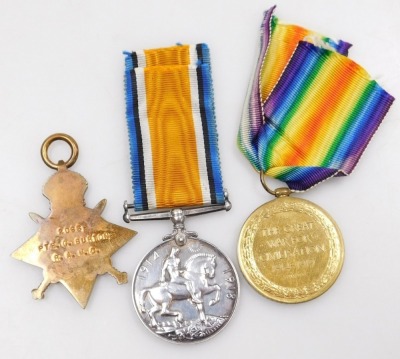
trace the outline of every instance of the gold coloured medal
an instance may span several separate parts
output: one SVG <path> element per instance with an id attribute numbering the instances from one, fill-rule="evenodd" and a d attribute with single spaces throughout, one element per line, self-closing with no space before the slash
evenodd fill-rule
<path id="1" fill-rule="evenodd" d="M 316 298 L 330 288 L 337 278 L 342 268 L 344 256 L 344 248 L 341 233 L 337 225 L 328 213 L 312 202 L 302 199 L 289 197 L 287 189 L 275 190 L 276 199 L 261 206 L 253 212 L 245 222 L 240 235 L 238 250 L 239 261 L 243 274 L 249 282 L 258 292 L 267 297 L 274 300 L 287 303 L 300 303 Z"/>
<path id="2" fill-rule="evenodd" d="M 261 28 L 259 56 L 245 100 L 238 136 L 239 149 L 259 174 L 264 188 L 277 198 L 257 209 L 247 220 L 242 230 L 239 245 L 239 256 L 240 264 L 246 278 L 260 293 L 274 300 L 289 303 L 298 303 L 316 298 L 332 286 L 341 271 L 344 255 L 343 242 L 340 231 L 331 216 L 316 205 L 308 201 L 289 197 L 291 193 L 306 191 L 332 177 L 347 176 L 353 171 L 370 140 L 395 99 L 369 77 L 366 70 L 346 56 L 351 45 L 343 40 L 336 41 L 317 32 L 294 25 L 282 24 L 274 14 L 275 6 L 264 12 Z M 269 176 L 286 183 L 288 187 L 271 191 L 266 184 L 264 176 Z"/>
<path id="3" fill-rule="evenodd" d="M 44 218 L 37 214 L 30 212 L 30 217 L 40 225 L 39 231 L 12 254 L 14 258 L 39 267 L 43 269 L 43 280 L 39 287 L 33 290 L 32 294 L 34 299 L 43 299 L 45 291 L 50 284 L 60 282 L 65 286 L 81 306 L 85 309 L 97 276 L 108 272 L 117 280 L 118 284 L 127 283 L 127 273 L 116 270 L 112 265 L 110 257 L 114 253 L 134 236 L 137 232 L 119 226 L 106 221 L 100 216 L 106 205 L 106 199 L 101 200 L 93 209 L 85 207 L 84 194 L 87 188 L 87 182 L 80 174 L 68 170 L 76 161 L 78 154 L 78 146 L 73 138 L 65 134 L 54 134 L 44 141 L 41 152 L 44 163 L 58 172 L 50 177 L 43 189 L 43 194 L 50 200 L 51 212 L 48 217 Z M 65 141 L 71 147 L 71 157 L 67 162 L 59 161 L 57 165 L 49 159 L 47 152 L 50 144 L 57 140 Z"/>

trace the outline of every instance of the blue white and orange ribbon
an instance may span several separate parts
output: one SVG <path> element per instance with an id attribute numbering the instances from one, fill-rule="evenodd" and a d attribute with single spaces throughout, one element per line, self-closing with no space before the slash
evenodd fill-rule
<path id="1" fill-rule="evenodd" d="M 130 143 L 130 150 L 135 211 L 139 211 L 165 208 L 190 207 L 224 203 L 224 196 L 219 157 L 212 84 L 209 50 L 206 44 L 184 45 L 125 53 L 125 66 L 126 113 Z"/>

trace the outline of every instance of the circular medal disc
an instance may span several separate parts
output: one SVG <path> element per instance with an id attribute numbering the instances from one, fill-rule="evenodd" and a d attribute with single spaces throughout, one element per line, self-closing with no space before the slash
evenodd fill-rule
<path id="1" fill-rule="evenodd" d="M 207 339 L 220 331 L 227 323 L 233 314 L 239 293 L 239 284 L 236 271 L 231 262 L 215 247 L 207 242 L 197 239 L 188 239 L 184 246 L 179 246 L 172 240 L 162 243 L 147 254 L 137 268 L 133 282 L 133 301 L 137 312 L 144 325 L 155 334 L 165 339 L 178 343 L 197 342 Z"/>
<path id="2" fill-rule="evenodd" d="M 316 298 L 330 288 L 337 278 L 342 268 L 344 256 L 344 247 L 341 233 L 337 225 L 327 212 L 312 202 L 297 198 L 281 197 L 263 205 L 254 211 L 246 221 L 240 235 L 238 250 L 239 262 L 244 275 L 251 285 L 261 294 L 276 301 L 288 303 L 300 303 Z"/>

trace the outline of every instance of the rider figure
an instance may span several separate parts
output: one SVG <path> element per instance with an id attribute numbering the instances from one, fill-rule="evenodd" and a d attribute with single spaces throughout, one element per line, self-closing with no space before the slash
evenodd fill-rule
<path id="1" fill-rule="evenodd" d="M 203 302 L 199 299 L 200 293 L 195 293 L 195 289 L 194 282 L 190 280 L 188 280 L 181 276 L 181 270 L 179 269 L 180 259 L 175 256 L 179 253 L 179 248 L 175 247 L 172 247 L 170 255 L 165 259 L 162 269 L 161 276 L 161 283 L 166 283 L 166 273 L 170 274 L 169 275 L 169 282 L 174 283 L 180 284 L 184 284 L 188 291 L 191 296 L 191 299 L 194 303 L 199 304 Z"/>

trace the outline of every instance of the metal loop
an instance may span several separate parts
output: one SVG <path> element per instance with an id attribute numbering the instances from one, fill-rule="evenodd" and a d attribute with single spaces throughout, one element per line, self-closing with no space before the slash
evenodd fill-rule
<path id="1" fill-rule="evenodd" d="M 261 170 L 260 173 L 260 180 L 264 189 L 270 194 L 276 197 L 281 197 L 288 196 L 292 193 L 295 192 L 288 187 L 278 188 L 275 190 L 270 189 L 266 183 L 265 177 L 266 177 L 264 173 Z"/>
<path id="2" fill-rule="evenodd" d="M 60 166 L 65 166 L 68 168 L 72 166 L 76 161 L 78 157 L 79 151 L 78 146 L 75 140 L 70 136 L 66 134 L 60 133 L 56 133 L 46 138 L 41 147 L 41 156 L 45 164 L 50 168 L 58 170 Z M 48 155 L 48 148 L 53 142 L 58 140 L 61 140 L 67 143 L 71 149 L 71 153 L 70 158 L 66 161 L 59 161 L 57 165 L 52 161 L 50 159 Z"/>

